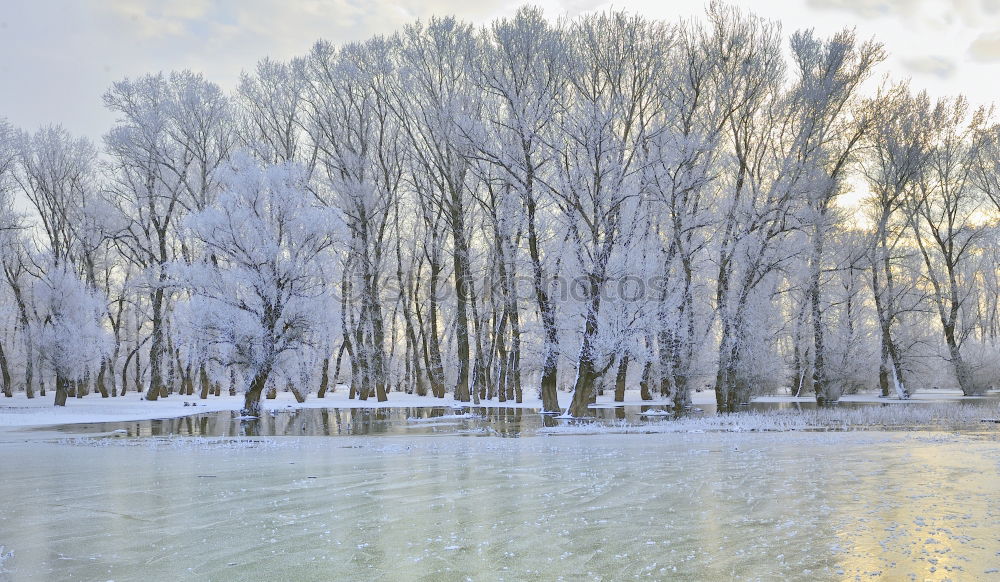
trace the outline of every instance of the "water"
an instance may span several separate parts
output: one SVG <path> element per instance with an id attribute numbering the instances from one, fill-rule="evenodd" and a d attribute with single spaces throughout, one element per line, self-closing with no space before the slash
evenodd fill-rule
<path id="1" fill-rule="evenodd" d="M 389 435 L 410 436 L 451 434 L 512 437 L 536 435 L 538 429 L 574 422 L 594 422 L 601 424 L 623 421 L 633 424 L 656 423 L 674 417 L 670 407 L 655 403 L 641 406 L 604 406 L 591 409 L 594 415 L 592 420 L 570 421 L 540 414 L 532 409 L 485 407 L 407 407 L 364 409 L 311 408 L 282 410 L 266 413 L 258 421 L 243 420 L 238 413 L 228 411 L 198 414 L 179 418 L 121 422 L 105 422 L 45 427 L 39 430 L 75 433 L 104 433 L 122 431 L 129 436 L 340 436 Z M 816 402 L 753 402 L 745 408 L 752 411 L 787 410 L 808 410 L 817 408 Z M 902 403 L 898 402 L 843 402 L 835 405 L 846 408 L 881 406 L 918 406 L 923 403 Z M 955 406 L 973 405 L 997 401 L 996 396 L 950 401 Z M 689 417 L 715 414 L 714 405 L 699 405 L 685 414 Z"/>
<path id="2" fill-rule="evenodd" d="M 608 435 L 507 439 L 452 436 L 360 438 L 143 439 L 75 438 L 58 441 L 5 437 L 0 442 L 0 557 L 0 580 L 481 580 L 632 579 L 687 580 L 1000 579 L 1000 445 L 994 432 L 960 434 L 924 433 L 823 433 Z"/>

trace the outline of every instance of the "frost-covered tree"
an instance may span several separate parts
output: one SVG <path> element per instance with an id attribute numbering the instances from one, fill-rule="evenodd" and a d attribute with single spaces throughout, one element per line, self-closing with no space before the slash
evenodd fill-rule
<path id="1" fill-rule="evenodd" d="M 316 342 L 328 303 L 324 278 L 335 223 L 332 212 L 319 204 L 306 188 L 303 168 L 294 164 L 262 165 L 245 155 L 236 155 L 220 176 L 221 191 L 213 204 L 187 218 L 184 225 L 206 250 L 201 260 L 176 265 L 178 282 L 192 292 L 187 320 L 196 326 L 195 332 L 219 349 L 226 364 L 236 368 L 248 381 L 244 391 L 246 415 L 258 415 L 261 396 L 273 372 L 294 376 L 291 367 L 307 352 L 323 344 Z"/>
<path id="2" fill-rule="evenodd" d="M 566 34 L 570 56 L 567 99 L 558 120 L 555 176 L 552 181 L 552 193 L 557 198 L 579 270 L 584 312 L 573 400 L 568 412 L 571 416 L 585 416 L 595 390 L 595 384 L 612 363 L 598 347 L 603 293 L 614 252 L 632 234 L 629 230 L 644 184 L 650 126 L 655 106 L 655 81 L 662 70 L 670 40 L 669 31 L 661 24 L 621 13 L 611 13 L 585 17 L 572 24 Z"/>
<path id="3" fill-rule="evenodd" d="M 111 181 L 108 187 L 109 197 L 119 213 L 120 224 L 114 237 L 121 255 L 143 272 L 143 286 L 148 293 L 150 331 L 149 352 L 149 386 L 145 397 L 151 401 L 167 393 L 163 371 L 168 340 L 165 330 L 169 308 L 170 293 L 166 286 L 165 265 L 176 258 L 194 259 L 189 248 L 176 236 L 177 222 L 188 211 L 205 208 L 212 200 L 218 184 L 215 175 L 232 147 L 233 129 L 228 102 L 218 87 L 197 74 L 186 71 L 166 75 L 158 74 L 116 82 L 104 97 L 105 106 L 119 116 L 115 126 L 105 137 L 105 145 L 110 158 Z"/>
<path id="4" fill-rule="evenodd" d="M 716 63 L 715 97 L 722 103 L 725 128 L 726 155 L 722 159 L 721 187 L 713 204 L 719 221 L 717 226 L 715 296 L 720 335 L 715 387 L 718 410 L 732 411 L 748 400 L 766 377 L 761 375 L 764 359 L 772 354 L 770 343 L 756 341 L 763 325 L 776 323 L 767 313 L 776 278 L 793 253 L 786 243 L 789 234 L 799 226 L 799 212 L 806 188 L 801 182 L 812 177 L 807 159 L 799 157 L 810 128 L 804 119 L 799 123 L 791 100 L 782 91 L 787 67 L 781 56 L 779 25 L 729 7 L 712 4 L 709 10 L 711 50 Z"/>
<path id="5" fill-rule="evenodd" d="M 907 195 L 916 187 L 928 155 L 930 129 L 928 123 L 929 100 L 925 94 L 911 95 L 905 87 L 897 87 L 872 100 L 869 106 L 881 112 L 874 126 L 865 139 L 869 142 L 862 170 L 871 191 L 866 203 L 874 227 L 870 235 L 869 258 L 869 274 L 878 321 L 881 358 L 879 381 L 883 396 L 888 396 L 890 382 L 898 398 L 908 398 L 909 392 L 905 386 L 903 358 L 904 346 L 896 336 L 905 314 L 914 309 L 918 301 L 914 296 L 914 289 L 907 284 L 906 257 L 910 254 L 905 246 L 906 206 Z"/>
<path id="6" fill-rule="evenodd" d="M 282 163 L 294 161 L 308 162 L 313 157 L 304 152 L 302 132 L 302 110 L 305 104 L 306 78 L 302 70 L 305 61 L 298 59 L 285 63 L 266 58 L 259 62 L 252 73 L 242 73 L 236 99 L 238 137 L 243 147 L 264 163 Z"/>
<path id="7" fill-rule="evenodd" d="M 937 312 L 948 354 L 959 386 L 965 395 L 982 394 L 989 387 L 975 382 L 973 372 L 962 351 L 962 345 L 972 332 L 975 320 L 971 300 L 974 286 L 981 282 L 971 265 L 977 263 L 980 240 L 987 230 L 981 227 L 986 200 L 974 185 L 975 168 L 979 155 L 977 150 L 982 144 L 981 135 L 986 124 L 988 112 L 984 109 L 970 113 L 968 102 L 961 97 L 953 100 L 939 100 L 930 113 L 930 131 L 926 164 L 908 200 L 908 215 L 916 244 L 924 261 L 932 300 Z"/>
<path id="8" fill-rule="evenodd" d="M 101 323 L 106 309 L 104 298 L 83 282 L 71 269 L 69 265 L 57 262 L 54 256 L 47 256 L 38 261 L 43 269 L 41 276 L 34 282 L 33 291 L 37 322 L 33 330 L 37 334 L 36 343 L 42 360 L 55 373 L 55 390 L 54 405 L 65 406 L 71 382 L 77 382 L 95 371 L 109 350 L 109 336 Z"/>
<path id="9" fill-rule="evenodd" d="M 811 249 L 807 262 L 808 280 L 806 287 L 812 331 L 812 385 L 818 403 L 838 401 L 844 387 L 835 381 L 827 374 L 825 341 L 826 331 L 822 278 L 825 266 L 824 251 L 827 237 L 840 215 L 834 206 L 836 198 L 845 191 L 851 163 L 862 144 L 862 138 L 874 121 L 872 112 L 863 107 L 856 93 L 860 84 L 869 77 L 874 66 L 886 58 L 881 45 L 874 42 L 858 43 L 853 31 L 845 30 L 825 40 L 816 38 L 812 32 L 797 32 L 792 37 L 791 44 L 798 77 L 792 96 L 792 107 L 802 118 L 803 129 L 796 137 L 799 156 L 811 166 L 806 170 L 815 173 L 807 198 L 806 220 Z"/>
<path id="10" fill-rule="evenodd" d="M 90 142 L 82 138 L 73 138 L 62 126 L 50 126 L 40 129 L 34 134 L 21 133 L 19 140 L 18 170 L 15 174 L 22 191 L 31 203 L 40 219 L 44 240 L 40 242 L 50 253 L 55 265 L 74 262 L 74 255 L 81 240 L 88 235 L 84 221 L 84 209 L 94 192 L 94 168 L 96 161 L 96 151 Z"/>
<path id="11" fill-rule="evenodd" d="M 21 218 L 14 208 L 14 182 L 13 173 L 16 160 L 15 131 L 5 119 L 0 118 L 0 258 L 0 268 L 5 269 L 8 258 L 16 253 L 17 239 L 23 227 Z M 11 374 L 11 368 L 4 345 L 8 337 L 4 328 L 0 328 L 0 387 L 6 397 L 13 397 L 13 382 Z M 6 304 L 8 304 L 7 291 L 5 288 L 0 294 Z M 1 321 L 8 321 L 4 310 L 0 310 Z"/>
<path id="12" fill-rule="evenodd" d="M 337 51 L 327 43 L 316 44 L 307 62 L 308 90 L 307 127 L 317 151 L 317 193 L 323 202 L 339 210 L 350 235 L 346 243 L 345 271 L 351 275 L 353 290 L 351 308 L 357 307 L 357 327 L 344 331 L 346 341 L 351 348 L 352 366 L 363 378 L 359 395 L 364 401 L 372 390 L 379 401 L 386 401 L 390 370 L 386 352 L 386 324 L 383 312 L 382 288 L 387 277 L 386 264 L 390 257 L 390 222 L 403 186 L 403 149 L 405 138 L 390 104 L 387 86 L 391 78 L 391 45 L 380 39 L 363 44 L 349 45 Z"/>
<path id="13" fill-rule="evenodd" d="M 710 37 L 702 25 L 688 21 L 677 28 L 675 44 L 666 71 L 657 82 L 657 97 L 660 113 L 655 119 L 648 171 L 649 196 L 654 202 L 648 209 L 657 219 L 654 229 L 660 239 L 659 268 L 651 280 L 657 306 L 650 323 L 657 342 L 660 394 L 670 394 L 676 410 L 681 411 L 689 404 L 689 390 L 698 372 L 698 355 L 709 333 L 710 307 L 697 299 L 705 282 L 703 262 L 715 221 L 710 211 L 724 122 L 724 109 L 711 96 L 714 90 L 716 62 L 708 41 Z"/>
<path id="14" fill-rule="evenodd" d="M 488 30 L 483 54 L 478 61 L 474 82 L 485 94 L 481 123 L 470 123 L 466 135 L 471 138 L 471 157 L 492 166 L 501 192 L 515 194 L 521 207 L 505 206 L 497 210 L 507 221 L 504 226 L 495 220 L 498 247 L 511 243 L 510 230 L 522 231 L 525 237 L 532 289 L 542 328 L 541 370 L 539 388 L 544 412 L 558 412 L 557 385 L 559 350 L 556 305 L 550 291 L 550 267 L 545 255 L 544 230 L 547 224 L 543 216 L 551 195 L 544 186 L 552 174 L 552 139 L 556 117 L 566 85 L 566 56 L 563 39 L 559 31 L 544 19 L 540 10 L 524 7 L 511 19 L 497 21 Z M 516 262 L 510 247 L 499 255 L 506 261 L 503 287 L 510 301 L 519 291 L 512 287 Z M 506 309 L 513 333 L 511 351 L 520 360 L 520 349 L 514 347 L 514 342 L 520 342 L 520 334 L 514 331 L 518 310 L 509 303 Z M 500 237 L 501 228 L 507 230 L 507 237 Z M 520 374 L 519 366 L 511 373 Z"/>
<path id="15" fill-rule="evenodd" d="M 469 324 L 476 318 L 474 302 L 475 295 L 469 227 L 474 206 L 469 197 L 475 178 L 469 170 L 469 148 L 460 131 L 464 118 L 479 115 L 479 104 L 470 81 L 471 61 L 481 46 L 471 26 L 448 16 L 410 25 L 403 32 L 399 56 L 399 83 L 391 100 L 410 146 L 412 171 L 421 175 L 414 181 L 424 204 L 439 207 L 449 227 L 455 302 L 455 338 L 457 358 L 456 399 L 467 402 L 472 395 L 478 402 L 478 387 L 469 383 L 478 379 L 472 368 L 481 369 L 483 355 L 478 349 L 474 356 Z"/>

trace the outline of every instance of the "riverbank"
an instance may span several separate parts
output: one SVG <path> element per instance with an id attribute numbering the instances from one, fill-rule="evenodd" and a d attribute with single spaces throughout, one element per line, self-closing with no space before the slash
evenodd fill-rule
<path id="1" fill-rule="evenodd" d="M 813 399 L 788 396 L 765 396 L 755 399 L 755 404 L 773 405 L 774 410 L 745 412 L 722 416 L 696 414 L 680 420 L 654 424 L 613 423 L 600 429 L 616 432 L 681 432 L 700 429 L 732 431 L 747 430 L 795 430 L 844 426 L 888 426 L 968 423 L 1000 417 L 1000 400 L 995 393 L 979 398 L 963 398 L 958 391 L 937 390 L 916 394 L 909 400 L 883 399 L 874 394 L 847 395 L 841 402 L 848 405 L 819 410 L 799 410 L 813 405 Z M 50 396 L 28 399 L 21 393 L 11 398 L 0 398 L 0 428 L 9 428 L 180 418 L 196 414 L 241 410 L 243 397 L 225 395 L 204 400 L 175 394 L 154 402 L 147 401 L 137 394 L 105 399 L 93 394 L 81 398 L 71 398 L 65 407 L 53 407 Z M 348 398 L 348 391 L 343 388 L 320 399 L 312 395 L 303 403 L 297 403 L 291 393 L 280 392 L 276 399 L 262 401 L 264 411 L 285 411 L 299 409 L 369 409 L 447 407 L 464 408 L 472 405 L 449 398 L 444 399 L 393 392 L 388 401 L 380 403 L 373 399 L 363 401 Z M 643 401 L 638 390 L 629 390 L 623 403 L 614 402 L 612 393 L 599 396 L 595 408 L 647 406 L 664 407 L 670 403 L 663 400 Z M 480 407 L 539 410 L 542 402 L 536 397 L 526 397 L 522 403 L 483 401 Z M 714 391 L 691 393 L 694 410 L 714 411 Z M 593 431 L 575 422 L 552 428 L 550 433 Z M 561 408 L 568 408 L 572 395 L 567 392 L 560 392 L 559 397 Z M 864 406 L 881 402 L 890 406 Z"/>
<path id="2" fill-rule="evenodd" d="M 244 405 L 243 395 L 232 396 L 224 395 L 201 400 L 196 397 L 174 395 L 151 402 L 131 393 L 123 397 L 101 398 L 99 394 L 91 394 L 81 398 L 69 398 L 65 407 L 53 407 L 51 395 L 27 399 L 23 393 L 17 393 L 11 398 L 0 397 L 0 427 L 23 427 L 81 423 L 108 422 L 176 418 L 201 413 L 240 410 Z M 472 404 L 458 402 L 449 397 L 444 399 L 393 392 L 386 402 L 378 402 L 374 397 L 364 401 L 349 398 L 347 387 L 342 386 L 335 392 L 329 393 L 321 399 L 311 395 L 302 403 L 297 403 L 290 392 L 280 392 L 274 400 L 262 399 L 262 410 L 269 411 L 305 408 L 335 408 L 342 409 L 373 408 L 464 407 Z M 623 403 L 614 403 L 611 392 L 598 397 L 597 407 L 614 406 L 620 404 L 631 406 L 667 404 L 664 400 L 642 401 L 638 390 L 629 390 Z M 479 406 L 490 408 L 515 408 L 541 410 L 541 399 L 526 394 L 523 403 L 491 401 L 483 401 Z M 714 391 L 692 392 L 694 406 L 714 405 Z M 560 407 L 565 410 L 571 402 L 572 393 L 559 392 Z"/>

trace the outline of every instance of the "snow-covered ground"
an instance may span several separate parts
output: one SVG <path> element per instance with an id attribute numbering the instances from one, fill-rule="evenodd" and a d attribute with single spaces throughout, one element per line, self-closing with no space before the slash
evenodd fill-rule
<path id="1" fill-rule="evenodd" d="M 173 395 L 154 402 L 147 401 L 137 394 L 131 393 L 123 397 L 105 398 L 92 394 L 82 398 L 69 398 L 65 407 L 54 407 L 50 396 L 27 399 L 22 392 L 11 398 L 0 397 L 0 427 L 18 427 L 81 423 L 125 421 L 180 417 L 198 413 L 240 410 L 243 405 L 243 397 L 227 395 L 200 400 L 196 397 Z M 275 400 L 264 399 L 261 404 L 265 410 L 277 410 L 291 408 L 370 408 L 462 406 L 452 398 L 440 399 L 396 392 L 390 393 L 388 401 L 380 403 L 374 398 L 363 401 L 348 398 L 348 390 L 343 387 L 321 399 L 311 394 L 303 404 L 296 403 L 292 393 L 280 392 Z M 480 406 L 541 409 L 541 400 L 526 391 L 524 401 L 520 404 L 513 402 L 483 401 Z M 626 391 L 625 405 L 665 404 L 663 401 L 642 401 L 638 390 Z M 705 391 L 692 393 L 695 406 L 714 403 L 714 392 Z M 559 395 L 560 405 L 565 410 L 569 405 L 573 395 L 562 391 Z M 612 393 L 598 397 L 598 406 L 614 405 Z"/>
<path id="2" fill-rule="evenodd" d="M 935 389 L 914 393 L 909 400 L 903 400 L 893 397 L 885 398 L 874 392 L 846 395 L 839 400 L 843 403 L 870 403 L 874 402 L 887 403 L 940 402 L 955 401 L 967 401 L 982 398 L 996 397 L 997 391 L 991 391 L 986 395 L 978 397 L 965 397 L 958 389 Z M 811 395 L 797 397 L 789 395 L 766 395 L 754 398 L 754 402 L 791 402 L 810 403 L 815 402 L 815 398 Z"/>
<path id="3" fill-rule="evenodd" d="M 657 422 L 638 423 L 626 421 L 595 423 L 572 422 L 538 429 L 538 433 L 551 435 L 568 434 L 641 434 L 719 432 L 757 432 L 871 430 L 907 430 L 914 429 L 991 431 L 995 433 L 1000 425 L 1000 405 L 995 401 L 963 405 L 944 402 L 914 405 L 845 407 L 827 407 L 816 409 L 782 409 L 755 411 L 743 411 L 732 414 L 698 416 L 694 415 Z"/>

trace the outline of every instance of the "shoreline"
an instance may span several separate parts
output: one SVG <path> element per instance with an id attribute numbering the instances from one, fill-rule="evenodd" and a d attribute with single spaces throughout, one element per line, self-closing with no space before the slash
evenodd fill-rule
<path id="1" fill-rule="evenodd" d="M 866 406 L 825 409 L 752 411 L 748 410 L 721 416 L 714 413 L 641 425 L 610 424 L 601 430 L 618 430 L 622 432 L 675 432 L 703 428 L 709 430 L 733 430 L 733 421 L 754 426 L 760 425 L 762 430 L 799 430 L 809 428 L 808 423 L 821 419 L 821 426 L 828 426 L 839 417 L 860 422 L 867 418 L 874 422 L 885 419 L 904 421 L 910 417 L 924 421 L 939 412 L 952 420 L 967 421 L 978 414 L 1000 418 L 1000 399 L 995 391 L 981 397 L 963 397 L 959 391 L 937 390 L 915 394 L 910 400 L 884 398 L 872 393 L 845 396 L 840 402 L 846 404 L 899 404 L 900 410 L 877 412 L 887 407 Z M 0 430 L 7 432 L 41 427 L 108 422 L 123 422 L 179 418 L 199 414 L 240 410 L 243 403 L 243 395 L 211 397 L 205 400 L 175 394 L 151 403 L 135 393 L 122 397 L 102 398 L 96 394 L 70 399 L 65 407 L 53 407 L 50 396 L 28 399 L 20 392 L 11 398 L 0 397 Z M 291 393 L 281 392 L 274 400 L 262 399 L 262 411 L 329 408 L 334 409 L 431 408 L 442 407 L 459 409 L 467 407 L 541 409 L 541 400 L 536 397 L 526 397 L 522 403 L 483 401 L 478 405 L 446 399 L 392 392 L 387 402 L 351 400 L 346 389 L 341 389 L 322 399 L 311 397 L 302 403 L 297 403 Z M 642 400 L 638 390 L 628 390 L 624 402 L 614 402 L 611 392 L 600 397 L 592 407 L 604 409 L 620 406 L 669 406 L 670 400 Z M 812 405 L 813 398 L 784 395 L 769 395 L 755 398 L 754 403 Z M 714 391 L 692 392 L 692 406 L 714 408 Z M 552 429 L 544 434 L 585 433 L 589 431 L 577 425 Z M 932 405 L 936 410 L 901 414 L 908 403 L 919 406 Z M 559 399 L 561 408 L 568 407 L 573 394 L 560 391 Z M 940 408 L 966 408 L 965 413 L 950 413 Z M 668 425 L 673 428 L 659 430 Z"/>

